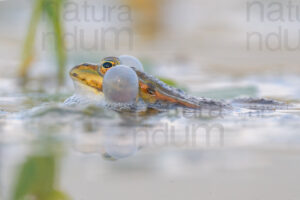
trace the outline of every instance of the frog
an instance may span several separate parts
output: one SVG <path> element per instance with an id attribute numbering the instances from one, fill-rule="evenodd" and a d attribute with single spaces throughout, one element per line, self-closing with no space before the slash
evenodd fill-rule
<path id="1" fill-rule="evenodd" d="M 236 108 L 244 108 L 257 110 L 262 109 L 267 109 L 271 110 L 278 109 L 286 109 L 287 104 L 279 101 L 261 98 L 246 98 L 234 99 L 229 102 L 224 100 L 216 100 L 208 98 L 191 96 L 182 90 L 169 85 L 154 76 L 144 72 L 142 64 L 136 57 L 124 55 L 126 56 L 110 56 L 102 59 L 99 64 L 95 64 L 85 63 L 77 65 L 70 70 L 69 75 L 76 86 L 80 85 L 80 90 L 89 91 L 97 97 L 101 97 L 105 96 L 104 91 L 105 76 L 111 71 L 109 70 L 122 66 L 120 65 L 126 66 L 135 73 L 138 80 L 138 91 L 133 104 L 143 103 L 147 109 L 162 110 L 167 110 L 177 108 L 182 108 L 194 110 L 233 110 Z"/>

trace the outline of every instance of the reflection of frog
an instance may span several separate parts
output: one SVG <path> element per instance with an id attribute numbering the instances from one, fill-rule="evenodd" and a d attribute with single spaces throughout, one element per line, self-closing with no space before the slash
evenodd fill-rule
<path id="1" fill-rule="evenodd" d="M 137 99 L 142 100 L 149 108 L 160 109 L 179 107 L 195 109 L 210 109 L 208 110 L 232 109 L 231 105 L 220 101 L 210 100 L 211 99 L 192 97 L 187 95 L 179 89 L 174 88 L 155 78 L 143 72 L 143 69 L 140 62 L 136 58 L 129 56 L 125 58 L 125 64 L 124 61 L 124 57 L 108 57 L 103 59 L 100 65 L 87 64 L 83 64 L 76 66 L 70 71 L 70 76 L 76 84 L 84 85 L 85 89 L 92 90 L 97 95 L 103 94 L 103 82 L 105 73 L 112 68 L 119 65 L 126 65 L 132 68 L 136 72 L 138 79 L 139 90 Z M 232 101 L 237 105 L 246 104 L 257 105 L 261 104 L 264 108 L 268 107 L 275 108 L 284 104 L 272 100 L 258 99 L 244 99 Z M 257 106 L 256 108 L 261 108 L 261 106 Z M 134 59 L 131 62 L 130 59 Z"/>

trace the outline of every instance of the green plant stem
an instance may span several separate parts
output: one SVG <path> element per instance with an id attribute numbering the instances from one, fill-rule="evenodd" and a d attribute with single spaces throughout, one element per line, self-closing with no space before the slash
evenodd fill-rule
<path id="1" fill-rule="evenodd" d="M 23 49 L 22 58 L 22 62 L 19 69 L 19 75 L 24 78 L 26 79 L 29 68 L 34 56 L 34 44 L 38 23 L 41 17 L 42 13 L 43 0 L 36 0 L 35 3 L 35 7 L 34 7 L 30 22 L 29 28 L 27 33 Z"/>
<path id="2" fill-rule="evenodd" d="M 51 24 L 52 24 L 55 38 L 54 37 L 55 43 L 56 54 L 58 66 L 57 74 L 58 80 L 59 85 L 62 85 L 64 83 L 66 59 L 65 47 L 63 35 L 63 29 L 61 16 L 62 6 L 64 1 L 62 0 L 53 0 L 45 7 L 49 19 Z"/>

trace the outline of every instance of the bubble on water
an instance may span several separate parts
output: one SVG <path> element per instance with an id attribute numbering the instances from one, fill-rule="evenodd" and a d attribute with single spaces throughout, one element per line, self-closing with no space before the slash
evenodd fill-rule
<path id="1" fill-rule="evenodd" d="M 144 71 L 144 69 L 142 63 L 141 64 L 140 60 L 133 56 L 125 55 L 121 55 L 119 58 L 122 65 L 127 65 L 125 66 L 133 67 L 140 71 Z"/>
<path id="2" fill-rule="evenodd" d="M 138 78 L 134 70 L 127 66 L 121 65 L 119 65 L 114 67 L 107 71 L 104 77 L 103 84 L 103 90 L 105 98 L 108 103 L 123 103 L 125 104 L 132 103 L 136 102 L 136 98 L 138 94 L 139 89 L 139 85 Z"/>
<path id="3" fill-rule="evenodd" d="M 64 102 L 63 104 L 67 106 L 74 106 L 80 104 L 81 102 L 82 101 L 80 97 L 76 95 L 71 95 L 73 96 L 68 97 Z"/>

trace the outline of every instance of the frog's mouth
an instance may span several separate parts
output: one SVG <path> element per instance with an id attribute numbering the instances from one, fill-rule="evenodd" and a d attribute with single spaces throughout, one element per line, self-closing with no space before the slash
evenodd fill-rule
<path id="1" fill-rule="evenodd" d="M 75 86 L 76 90 L 77 93 L 88 92 L 92 92 L 96 94 L 102 94 L 102 85 L 103 77 L 97 73 L 98 65 L 88 64 L 86 64 L 86 63 L 73 67 L 69 74 L 73 81 Z"/>

